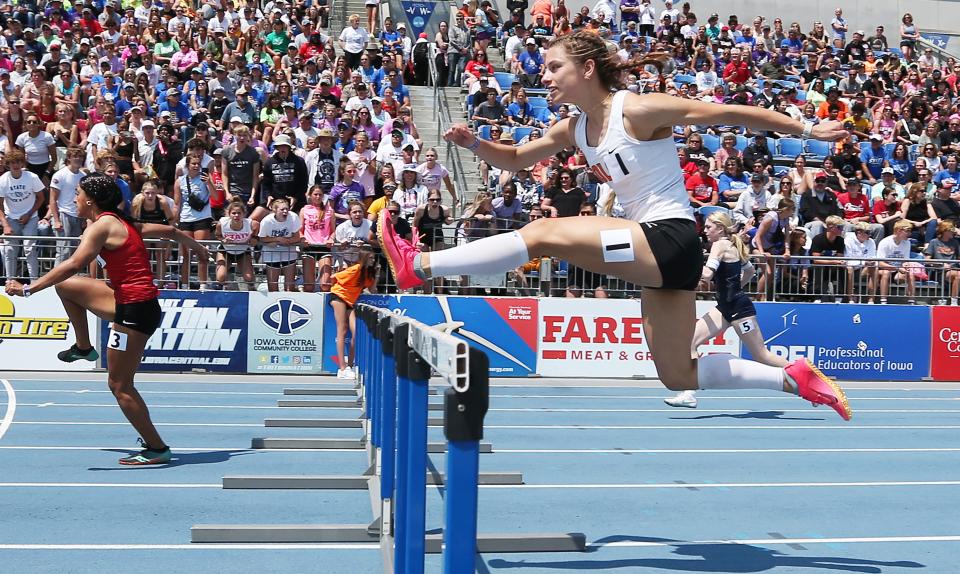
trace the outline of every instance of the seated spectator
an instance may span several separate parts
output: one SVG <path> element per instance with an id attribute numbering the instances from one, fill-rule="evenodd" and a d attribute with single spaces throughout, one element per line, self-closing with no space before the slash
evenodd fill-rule
<path id="1" fill-rule="evenodd" d="M 958 159 L 956 154 L 947 156 L 944 167 L 933 176 L 932 182 L 939 186 L 946 181 L 951 181 L 953 185 L 960 183 L 960 166 L 958 166 Z"/>
<path id="2" fill-rule="evenodd" d="M 935 237 L 937 217 L 932 205 L 926 200 L 925 187 L 921 184 L 911 184 L 908 188 L 907 194 L 900 207 L 901 220 L 910 223 L 912 227 L 910 239 L 919 245 L 923 245 Z"/>
<path id="3" fill-rule="evenodd" d="M 742 152 L 742 159 L 745 166 L 752 166 L 758 163 L 762 164 L 765 171 L 769 172 L 772 170 L 773 160 L 772 154 L 768 144 L 768 138 L 763 134 L 757 134 Z"/>
<path id="4" fill-rule="evenodd" d="M 837 202 L 843 213 L 843 219 L 845 220 L 844 233 L 850 233 L 858 222 L 866 224 L 873 239 L 878 242 L 885 236 L 883 225 L 871 222 L 873 218 L 871 212 L 868 198 L 862 192 L 862 184 L 858 178 L 851 178 L 846 181 L 846 191 L 837 195 Z"/>
<path id="5" fill-rule="evenodd" d="M 879 134 L 871 134 L 869 137 L 870 146 L 865 146 L 861 145 L 860 157 L 861 163 L 862 176 L 869 184 L 873 185 L 881 179 L 882 171 L 886 164 L 888 155 L 883 145 L 883 137 Z"/>
<path id="6" fill-rule="evenodd" d="M 857 271 L 859 270 L 860 279 L 866 276 L 867 282 L 867 303 L 873 303 L 876 291 L 877 265 L 875 261 L 877 244 L 870 235 L 870 226 L 865 222 L 861 221 L 853 224 L 853 230 L 845 234 L 844 242 L 845 246 L 844 256 L 848 258 L 847 263 L 848 297 L 853 297 L 853 288 L 857 283 Z M 851 302 L 860 302 L 858 293 L 857 299 Z"/>
<path id="7" fill-rule="evenodd" d="M 736 148 L 737 140 L 736 135 L 732 133 L 726 133 L 721 136 L 721 146 L 714 155 L 716 164 L 719 166 L 726 166 L 728 159 L 742 159 L 740 151 Z"/>
<path id="8" fill-rule="evenodd" d="M 531 126 L 536 123 L 536 119 L 534 110 L 528 99 L 524 89 L 521 89 L 517 92 L 515 101 L 508 106 L 506 113 L 506 120 L 508 124 L 515 126 Z"/>
<path id="9" fill-rule="evenodd" d="M 718 185 L 719 199 L 721 203 L 731 208 L 735 205 L 739 197 L 750 185 L 748 175 L 744 173 L 741 160 L 737 158 L 730 158 L 725 161 L 724 166 L 724 171 L 719 175 Z"/>
<path id="10" fill-rule="evenodd" d="M 685 184 L 686 189 L 690 198 L 691 207 L 697 208 L 707 206 L 717 205 L 719 200 L 718 189 L 719 189 L 717 181 L 709 174 L 709 161 L 705 159 L 700 159 L 697 161 L 698 171 L 686 179 Z"/>
<path id="11" fill-rule="evenodd" d="M 544 71 L 544 60 L 539 48 L 535 39 L 531 38 L 527 38 L 525 42 L 525 50 L 519 54 L 518 59 L 521 84 L 526 88 L 536 88 L 541 87 L 540 79 Z"/>
<path id="12" fill-rule="evenodd" d="M 846 263 L 842 258 L 845 252 L 845 243 L 843 235 L 844 219 L 834 214 L 826 218 L 824 227 L 821 233 L 813 237 L 810 249 L 813 267 L 813 275 L 811 283 L 815 295 L 825 301 L 832 301 L 839 298 L 838 294 L 847 293 L 847 278 Z M 828 283 L 833 283 L 833 297 L 827 298 Z M 817 258 L 819 257 L 828 257 L 831 259 Z"/>
<path id="13" fill-rule="evenodd" d="M 499 102 L 496 91 L 492 90 L 485 91 L 486 100 L 475 107 L 471 120 L 478 126 L 483 125 L 504 124 L 508 122 L 505 116 L 506 108 Z"/>
<path id="14" fill-rule="evenodd" d="M 826 218 L 832 215 L 841 216 L 842 212 L 838 204 L 836 194 L 826 187 L 827 174 L 821 171 L 814 176 L 814 184 L 813 188 L 803 193 L 800 202 L 800 218 L 804 225 L 814 237 L 822 233 L 825 225 Z"/>
<path id="15" fill-rule="evenodd" d="M 750 186 L 740 195 L 732 212 L 733 219 L 738 225 L 742 226 L 748 231 L 758 224 L 757 218 L 762 216 L 767 210 L 767 205 L 771 197 L 767 187 L 768 179 L 766 175 L 758 171 L 752 174 L 750 178 Z"/>
<path id="16" fill-rule="evenodd" d="M 517 199 L 516 186 L 512 181 L 507 181 L 502 187 L 501 196 L 493 199 L 492 202 L 493 209 L 496 216 L 497 227 L 501 232 L 508 230 L 517 229 L 521 226 L 521 222 L 524 218 L 524 214 L 521 202 Z"/>
<path id="17" fill-rule="evenodd" d="M 956 227 L 952 221 L 942 221 L 937 226 L 936 237 L 929 242 L 924 252 L 926 259 L 938 262 L 927 266 L 931 269 L 931 279 L 943 282 L 945 279 L 950 285 L 950 305 L 956 305 L 958 296 L 960 292 L 960 269 L 958 269 L 958 254 L 960 254 L 960 242 L 956 237 Z"/>
<path id="18" fill-rule="evenodd" d="M 541 208 L 552 217 L 570 217 L 579 215 L 581 205 L 586 202 L 587 194 L 579 187 L 575 186 L 576 174 L 567 168 L 561 168 L 557 172 L 549 185 L 545 186 L 543 199 L 541 203 Z"/>
<path id="19" fill-rule="evenodd" d="M 939 222 L 948 221 L 952 222 L 956 226 L 960 225 L 960 202 L 952 195 L 957 186 L 950 182 L 944 182 L 944 186 L 938 187 L 934 199 L 930 201 Z"/>
<path id="20" fill-rule="evenodd" d="M 898 221 L 894 226 L 894 233 L 884 238 L 877 246 L 878 265 L 880 277 L 880 304 L 886 304 L 889 293 L 891 280 L 895 282 L 906 282 L 906 295 L 909 303 L 913 304 L 915 293 L 915 279 L 905 260 L 910 259 L 911 249 L 909 237 L 913 230 L 913 225 L 906 221 Z"/>

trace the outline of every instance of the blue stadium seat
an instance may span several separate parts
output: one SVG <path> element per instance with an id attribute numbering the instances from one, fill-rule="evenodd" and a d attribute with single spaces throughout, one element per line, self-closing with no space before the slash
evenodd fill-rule
<path id="1" fill-rule="evenodd" d="M 506 72 L 494 72 L 495 79 L 496 79 L 500 87 L 504 91 L 509 91 L 511 87 L 513 82 L 517 80 L 517 76 L 514 74 Z"/>
<path id="2" fill-rule="evenodd" d="M 909 157 L 911 162 L 916 161 L 916 158 L 919 157 L 921 148 L 918 144 L 912 144 L 909 148 Z"/>
<path id="3" fill-rule="evenodd" d="M 824 159 L 831 154 L 831 144 L 828 142 L 818 140 L 810 139 L 806 141 L 806 153 L 820 160 Z"/>
<path id="4" fill-rule="evenodd" d="M 722 206 L 704 206 L 697 209 L 697 213 L 701 218 L 705 219 L 714 213 L 721 213 L 725 214 L 729 216 L 731 211 L 727 208 Z"/>
<path id="5" fill-rule="evenodd" d="M 892 155 L 897 144 L 894 142 L 892 143 L 887 143 L 883 145 L 883 148 L 885 153 L 888 157 L 892 157 Z"/>
<path id="6" fill-rule="evenodd" d="M 736 149 L 742 152 L 747 146 L 749 142 L 747 138 L 743 135 L 737 135 L 736 138 L 737 143 L 736 144 Z"/>
<path id="7" fill-rule="evenodd" d="M 796 95 L 796 99 L 800 102 L 806 102 L 807 96 L 807 92 L 803 90 L 798 90 Z"/>
<path id="8" fill-rule="evenodd" d="M 673 80 L 674 84 L 692 84 L 696 82 L 695 76 L 691 75 L 681 74 L 677 74 L 679 75 L 674 76 Z"/>
<path id="9" fill-rule="evenodd" d="M 704 147 L 714 153 L 719 149 L 720 145 L 720 137 L 710 134 L 705 133 L 701 135 L 703 142 L 703 147 Z"/>
<path id="10" fill-rule="evenodd" d="M 490 139 L 491 125 L 483 125 L 478 128 L 477 133 L 480 138 L 489 141 Z"/>
<path id="11" fill-rule="evenodd" d="M 536 120 L 544 123 L 545 124 L 549 123 L 550 120 L 553 113 L 547 106 L 543 108 L 534 108 L 535 116 L 534 116 Z"/>
<path id="12" fill-rule="evenodd" d="M 531 127 L 518 127 L 513 130 L 512 134 L 515 142 L 519 143 L 524 139 L 528 137 L 535 128 Z"/>
<path id="13" fill-rule="evenodd" d="M 534 109 L 545 108 L 549 105 L 547 98 L 543 97 L 527 97 L 530 104 Z"/>
<path id="14" fill-rule="evenodd" d="M 903 53 L 901 49 L 897 47 L 889 47 L 888 49 L 889 53 L 890 53 L 901 59 L 904 57 Z"/>
<path id="15" fill-rule="evenodd" d="M 796 156 L 803 154 L 803 141 L 798 138 L 780 138 L 777 143 L 777 153 L 774 154 L 774 161 L 787 161 L 792 162 Z"/>

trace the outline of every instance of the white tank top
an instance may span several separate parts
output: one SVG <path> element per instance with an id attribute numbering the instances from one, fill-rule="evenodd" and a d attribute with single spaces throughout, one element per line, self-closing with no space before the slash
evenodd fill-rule
<path id="1" fill-rule="evenodd" d="M 676 148 L 672 136 L 657 140 L 639 141 L 627 134 L 623 120 L 623 101 L 630 92 L 623 90 L 614 94 L 606 133 L 597 147 L 588 146 L 586 133 L 587 123 L 586 113 L 580 115 L 575 126 L 575 138 L 577 146 L 582 149 L 593 173 L 604 182 L 608 182 L 624 209 L 626 218 L 642 223 L 676 218 L 694 220 L 693 212 L 684 186 Z"/>
<path id="2" fill-rule="evenodd" d="M 246 252 L 250 249 L 249 240 L 252 234 L 252 226 L 250 218 L 244 218 L 241 230 L 233 230 L 230 225 L 231 221 L 230 217 L 224 216 L 219 221 L 223 237 L 222 245 L 225 252 L 232 255 L 238 255 Z"/>

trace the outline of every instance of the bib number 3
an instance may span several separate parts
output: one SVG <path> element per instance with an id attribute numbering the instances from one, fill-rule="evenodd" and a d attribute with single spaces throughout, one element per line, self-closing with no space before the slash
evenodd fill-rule
<path id="1" fill-rule="evenodd" d="M 119 332 L 111 328 L 111 329 L 108 335 L 107 348 L 126 352 L 128 340 L 128 333 Z"/>

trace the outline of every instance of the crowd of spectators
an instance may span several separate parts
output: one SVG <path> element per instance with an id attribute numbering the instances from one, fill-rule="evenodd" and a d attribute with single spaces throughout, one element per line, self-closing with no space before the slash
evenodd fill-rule
<path id="1" fill-rule="evenodd" d="M 401 210 L 406 218 L 441 196 L 448 200 L 447 221 L 459 199 L 448 171 L 421 138 L 412 109 L 409 84 L 425 83 L 426 34 L 414 39 L 388 17 L 371 33 L 360 27 L 360 15 L 352 15 L 343 29 L 329 29 L 329 3 L 323 0 L 202 0 L 20 0 L 0 6 L 0 189 L 4 276 L 37 279 L 44 235 L 78 238 L 87 223 L 78 218 L 74 200 L 79 179 L 91 172 L 115 176 L 123 191 L 125 213 L 139 221 L 172 224 L 200 240 L 220 239 L 215 278 L 193 253 L 171 254 L 165 245 L 154 248 L 159 279 L 167 286 L 218 288 L 235 272 L 236 278 L 254 282 L 253 262 L 263 263 L 269 288 L 328 289 L 331 270 L 356 260 L 357 250 L 371 245 L 370 225 L 381 209 Z M 76 242 L 57 241 L 56 262 L 68 259 Z"/>
<path id="2" fill-rule="evenodd" d="M 957 259 L 957 243 L 945 223 L 960 224 L 960 117 L 956 93 L 960 64 L 919 47 L 919 26 L 905 13 L 897 33 L 847 20 L 838 7 L 831 22 L 784 23 L 780 18 L 701 15 L 668 0 L 601 0 L 574 13 L 562 0 L 508 0 L 504 15 L 488 0 L 465 0 L 431 39 L 424 32 L 415 37 L 368 1 L 366 19 L 352 14 L 341 30 L 329 28 L 329 4 L 321 0 L 205 0 L 201 2 L 125 0 L 20 0 L 0 6 L 0 191 L 4 236 L 79 236 L 85 223 L 74 216 L 73 198 L 80 177 L 95 170 L 115 176 L 124 190 L 124 208 L 134 219 L 172 223 L 200 239 L 221 239 L 216 276 L 211 279 L 189 252 L 180 254 L 179 276 L 166 273 L 167 253 L 158 252 L 161 278 L 182 286 L 222 284 L 230 271 L 250 281 L 254 260 L 264 264 L 270 289 L 284 287 L 308 290 L 327 290 L 332 267 L 350 262 L 349 249 L 376 243 L 374 224 L 380 210 L 387 209 L 399 228 L 429 249 L 441 249 L 455 238 L 443 229 L 458 220 L 457 240 L 467 241 L 517 227 L 539 217 L 623 215 L 615 197 L 588 167 L 583 154 L 573 148 L 513 174 L 481 163 L 482 191 L 471 197 L 454 187 L 449 173 L 417 129 L 408 86 L 426 83 L 432 57 L 441 83 L 466 90 L 466 115 L 481 137 L 520 146 L 579 110 L 550 102 L 540 83 L 549 39 L 581 30 L 602 35 L 625 61 L 653 53 L 669 55 L 663 68 L 637 67 L 623 79 L 635 93 L 662 90 L 681 98 L 766 107 L 810 123 L 836 118 L 849 128 L 849 138 L 831 145 L 729 126 L 688 126 L 674 133 L 691 204 L 701 213 L 729 208 L 759 255 L 786 253 L 828 257 L 855 251 L 865 259 L 894 252 L 883 247 L 909 226 L 905 254 L 925 252 L 934 259 Z M 4 275 L 36 277 L 36 242 L 4 239 Z M 887 269 L 881 262 L 875 283 L 918 276 L 902 265 Z M 57 246 L 58 261 L 71 255 L 68 242 Z M 505 62 L 499 68 L 490 63 L 498 53 Z M 862 236 L 871 248 L 854 244 Z"/>
<path id="3" fill-rule="evenodd" d="M 920 30 L 910 14 L 904 14 L 898 35 L 887 35 L 883 25 L 865 29 L 869 23 L 849 22 L 838 7 L 831 21 L 793 22 L 758 15 L 742 24 L 737 15 L 696 15 L 687 3 L 675 5 L 669 0 L 603 0 L 572 14 L 561 0 L 509 0 L 507 20 L 496 31 L 504 62 L 501 70 L 489 65 L 489 49 L 474 40 L 471 59 L 446 59 L 460 68 L 449 76 L 468 90 L 467 115 L 481 138 L 521 145 L 542 135 L 544 129 L 579 111 L 550 102 L 540 83 L 545 51 L 550 38 L 583 30 L 603 36 L 625 61 L 655 54 L 667 57 L 663 69 L 637 66 L 623 81 L 634 92 L 664 91 L 677 97 L 733 105 L 763 106 L 808 123 L 841 120 L 850 135 L 832 145 L 773 132 L 753 132 L 737 126 L 706 125 L 678 128 L 674 134 L 689 200 L 701 217 L 717 209 L 728 210 L 760 256 L 789 254 L 791 234 L 802 239 L 792 254 L 812 256 L 815 266 L 847 265 L 847 273 L 805 272 L 803 291 L 820 296 L 828 291 L 847 296 L 847 276 L 862 272 L 869 285 L 865 299 L 884 298 L 891 280 L 903 283 L 912 299 L 914 279 L 924 275 L 923 265 L 864 262 L 872 258 L 915 257 L 956 261 L 960 246 L 947 227 L 960 225 L 960 173 L 956 156 L 960 151 L 959 63 L 919 46 Z M 514 174 L 480 164 L 481 178 L 494 197 L 519 197 L 522 212 L 510 215 L 526 219 L 534 208 L 545 217 L 581 215 L 584 208 L 615 217 L 623 213 L 602 182 L 598 181 L 575 148 Z M 488 18 L 465 3 L 456 21 L 473 27 L 476 39 Z M 939 273 L 956 297 L 955 273 Z M 864 260 L 840 262 L 831 259 L 851 252 Z M 784 199 L 790 204 L 789 217 L 777 217 Z M 909 225 L 906 241 L 901 247 L 900 237 Z M 942 270 L 940 263 L 927 263 L 927 267 Z"/>

